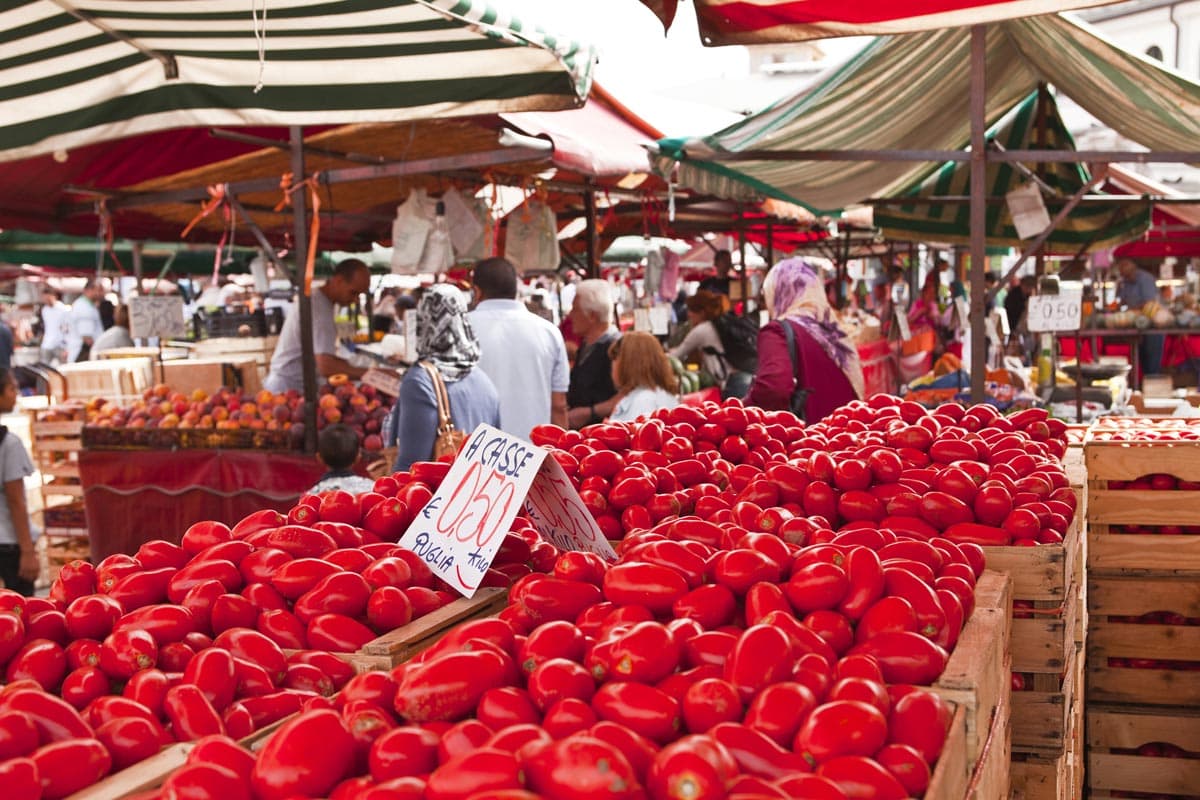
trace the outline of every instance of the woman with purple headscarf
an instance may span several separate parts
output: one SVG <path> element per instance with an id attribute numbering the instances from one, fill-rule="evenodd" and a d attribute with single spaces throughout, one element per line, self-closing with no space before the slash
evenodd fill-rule
<path id="1" fill-rule="evenodd" d="M 746 400 L 747 404 L 767 409 L 788 410 L 793 392 L 798 385 L 809 389 L 805 411 L 807 421 L 816 422 L 837 408 L 863 396 L 863 375 L 856 348 L 839 326 L 829 305 L 818 269 L 802 258 L 791 258 L 778 263 L 767 275 L 763 285 L 764 300 L 772 320 L 758 332 L 759 367 Z M 790 326 L 795 335 L 798 363 L 794 370 L 784 326 Z"/>

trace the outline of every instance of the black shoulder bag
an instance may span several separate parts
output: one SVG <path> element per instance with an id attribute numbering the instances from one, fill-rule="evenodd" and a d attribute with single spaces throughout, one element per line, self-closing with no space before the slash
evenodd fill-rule
<path id="1" fill-rule="evenodd" d="M 780 323 L 786 336 L 795 384 L 790 400 L 790 411 L 800 419 L 806 421 L 806 412 L 807 398 L 811 390 L 803 385 L 797 370 L 802 364 L 792 324 L 787 319 L 781 319 Z"/>

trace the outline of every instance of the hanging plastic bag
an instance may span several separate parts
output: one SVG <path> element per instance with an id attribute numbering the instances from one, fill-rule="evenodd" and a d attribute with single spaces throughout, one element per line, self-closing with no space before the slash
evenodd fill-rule
<path id="1" fill-rule="evenodd" d="M 454 257 L 451 234 L 448 228 L 443 203 L 438 202 L 432 227 L 427 237 L 418 265 L 418 271 L 424 273 L 442 273 L 454 265 Z"/>
<path id="2" fill-rule="evenodd" d="M 463 258 L 486 231 L 486 222 L 479 216 L 474 197 L 466 198 L 457 188 L 450 188 L 442 197 L 445 213 L 445 220 L 455 254 Z"/>
<path id="3" fill-rule="evenodd" d="M 557 269 L 560 258 L 557 237 L 557 220 L 553 210 L 547 205 L 535 199 L 530 199 L 508 215 L 504 257 L 512 263 L 520 273 L 531 271 L 551 271 Z"/>
<path id="4" fill-rule="evenodd" d="M 429 202 L 424 189 L 414 189 L 399 207 L 392 228 L 393 248 L 391 266 L 392 272 L 398 274 L 413 274 L 420 271 L 419 266 L 426 242 L 433 227 L 433 205 Z"/>
<path id="5" fill-rule="evenodd" d="M 475 262 L 494 255 L 495 251 L 496 228 L 497 222 L 492 215 L 491 209 L 487 201 L 482 198 L 476 197 L 471 199 L 469 205 L 472 212 L 481 225 L 481 230 L 478 236 L 463 250 L 456 249 L 456 254 L 460 261 Z"/>

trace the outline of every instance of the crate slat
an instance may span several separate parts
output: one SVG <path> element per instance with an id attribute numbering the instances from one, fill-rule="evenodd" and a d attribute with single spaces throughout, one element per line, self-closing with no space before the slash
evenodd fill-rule
<path id="1" fill-rule="evenodd" d="M 1081 651 L 1072 651 L 1069 661 L 1070 667 L 1064 673 L 1060 687 L 1052 691 L 1013 691 L 1011 697 L 1011 705 L 1013 748 L 1022 752 L 1046 756 L 1050 758 L 1056 757 L 1069 745 L 1073 731 L 1072 724 L 1072 714 L 1078 711 L 1076 706 L 1081 704 L 1086 659 Z"/>
<path id="2" fill-rule="evenodd" d="M 1095 656 L 1200 661 L 1200 627 L 1157 624 L 1118 623 L 1097 620 L 1090 631 L 1088 653 Z"/>
<path id="3" fill-rule="evenodd" d="M 1109 575 L 1134 574 L 1154 576 L 1191 575 L 1200 574 L 1200 535 L 1157 535 L 1115 534 L 1110 532 L 1107 524 L 1089 522 L 1087 559 L 1089 573 Z M 1200 495 L 1193 502 L 1200 509 Z"/>
<path id="4" fill-rule="evenodd" d="M 1091 752 L 1088 757 L 1088 781 L 1092 787 L 1105 789 L 1194 796 L 1200 784 L 1200 760 L 1150 757 Z"/>
<path id="5" fill-rule="evenodd" d="M 1089 491 L 1087 508 L 1088 522 L 1105 524 L 1170 525 L 1200 524 L 1200 492 L 1190 491 L 1118 490 L 1092 487 Z"/>
<path id="6" fill-rule="evenodd" d="M 967 788 L 966 800 L 1006 800 L 1010 795 L 1011 728 L 1007 697 L 995 709 Z"/>
<path id="7" fill-rule="evenodd" d="M 1056 615 L 1036 613 L 1045 609 L 1035 609 L 1032 617 L 1015 618 L 1012 623 L 1011 650 L 1013 670 L 1017 672 L 1052 673 L 1062 673 L 1068 664 L 1075 647 L 1075 633 L 1079 602 L 1077 591 L 1072 593 L 1072 597 L 1066 600 Z"/>
<path id="8" fill-rule="evenodd" d="M 989 570 L 1008 573 L 1013 581 L 1012 595 L 1015 599 L 1038 601 L 1064 601 L 1070 596 L 1072 587 L 1077 583 L 1075 577 L 1082 564 L 1082 512 L 1077 508 L 1076 518 L 1072 521 L 1062 544 L 1031 547 L 984 547 L 986 565 Z"/>
<path id="9" fill-rule="evenodd" d="M 1200 441 L 1174 441 L 1144 440 L 1127 442 L 1105 441 L 1092 441 L 1084 445 L 1084 460 L 1089 481 L 1133 480 L 1149 474 L 1169 473 L 1182 480 L 1200 480 Z"/>
<path id="10" fill-rule="evenodd" d="M 1200 582 L 1185 579 L 1161 578 L 1153 579 L 1105 576 L 1090 576 L 1088 583 L 1088 606 L 1092 616 L 1136 616 L 1159 611 L 1172 611 L 1187 617 L 1200 617 Z"/>
<path id="11" fill-rule="evenodd" d="M 160 786 L 171 773 L 183 766 L 193 745 L 189 743 L 167 746 L 157 754 L 127 768 L 111 775 L 92 785 L 69 796 L 66 800 L 117 800 L 130 794 Z"/>
<path id="12" fill-rule="evenodd" d="M 457 623 L 468 619 L 497 613 L 507 601 L 507 589 L 495 587 L 482 588 L 471 598 L 461 598 L 379 638 L 362 646 L 359 655 L 380 656 L 392 659 L 393 665 L 406 660 L 432 644 Z"/>
<path id="13" fill-rule="evenodd" d="M 1070 737 L 1066 745 L 1055 752 L 1047 752 L 1043 754 L 1022 754 L 1014 752 L 1010 772 L 1014 800 L 1077 800 L 1082 797 L 1084 778 L 1084 750 L 1083 746 L 1084 706 L 1081 700 L 1075 703 L 1070 715 Z"/>
<path id="14" fill-rule="evenodd" d="M 966 713 L 967 756 L 971 763 L 977 762 L 987 739 L 996 709 L 1003 704 L 1008 727 L 1008 698 L 1011 690 L 1010 661 L 1008 650 L 1011 619 L 1011 583 L 1007 575 L 987 570 L 978 580 L 976 590 L 976 608 L 965 626 L 943 673 L 931 688 L 940 696 L 963 707 Z"/>
<path id="15" fill-rule="evenodd" d="M 972 765 L 967 762 L 966 749 L 966 714 L 963 708 L 957 706 L 941 753 L 932 773 L 929 786 L 924 796 L 924 800 L 962 800 L 965 796 Z"/>
<path id="16" fill-rule="evenodd" d="M 1089 702 L 1120 703 L 1155 706 L 1200 705 L 1200 673 L 1165 669 L 1142 669 L 1111 667 L 1107 666 L 1107 657 L 1098 658 L 1089 655 L 1087 669 L 1087 697 Z"/>

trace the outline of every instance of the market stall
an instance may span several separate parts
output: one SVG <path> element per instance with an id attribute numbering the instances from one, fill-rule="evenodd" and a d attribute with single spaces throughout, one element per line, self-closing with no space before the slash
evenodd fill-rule
<path id="1" fill-rule="evenodd" d="M 140 450 L 85 448 L 78 457 L 92 559 L 97 561 L 116 553 L 134 553 L 147 541 L 162 539 L 176 543 L 190 525 L 205 520 L 215 520 L 231 525 L 255 511 L 267 508 L 285 512 L 327 471 L 314 457 L 292 451 L 276 451 L 219 449 Z"/>

